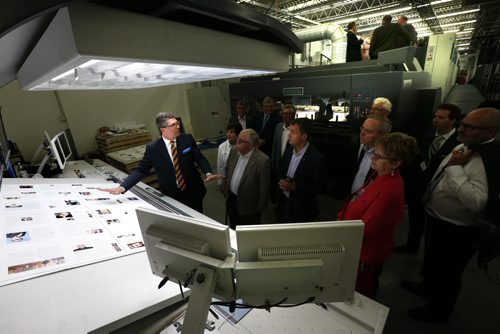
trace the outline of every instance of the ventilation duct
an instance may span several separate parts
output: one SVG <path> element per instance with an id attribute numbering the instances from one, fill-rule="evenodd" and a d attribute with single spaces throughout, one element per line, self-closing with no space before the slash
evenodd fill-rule
<path id="1" fill-rule="evenodd" d="M 310 27 L 299 30 L 293 31 L 302 43 L 308 43 L 316 41 L 327 40 L 331 40 L 332 44 L 332 54 L 331 58 L 334 63 L 341 63 L 345 62 L 346 50 L 346 45 L 347 41 L 346 32 L 343 28 L 338 25 L 334 23 L 329 23 Z"/>
<path id="2" fill-rule="evenodd" d="M 168 85 L 191 82 L 278 72 L 288 70 L 289 49 L 285 46 L 181 23 L 86 3 L 81 3 L 60 9 L 18 72 L 18 80 L 23 89 L 34 90 L 111 89 L 126 89 Z"/>

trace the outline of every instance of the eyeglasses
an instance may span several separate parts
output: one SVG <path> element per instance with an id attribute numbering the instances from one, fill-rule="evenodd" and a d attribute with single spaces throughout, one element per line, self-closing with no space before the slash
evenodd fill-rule
<path id="1" fill-rule="evenodd" d="M 173 123 L 169 125 L 162 126 L 162 128 L 173 128 L 180 127 L 180 122 L 176 121 L 178 122 Z"/>
<path id="2" fill-rule="evenodd" d="M 372 155 L 372 159 L 375 161 L 380 160 L 393 160 L 393 159 L 388 157 L 384 157 L 379 153 L 374 151 Z"/>
<path id="3" fill-rule="evenodd" d="M 464 130 L 468 131 L 472 130 L 489 129 L 493 128 L 494 127 L 489 127 L 473 126 L 473 125 L 462 122 L 461 121 L 458 125 L 464 129 Z"/>

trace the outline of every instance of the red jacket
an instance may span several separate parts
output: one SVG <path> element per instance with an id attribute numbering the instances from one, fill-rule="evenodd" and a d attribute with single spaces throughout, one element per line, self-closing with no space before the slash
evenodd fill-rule
<path id="1" fill-rule="evenodd" d="M 402 178 L 397 171 L 395 175 L 385 174 L 387 175 L 378 176 L 366 187 L 364 191 L 358 198 L 351 202 L 349 197 L 338 215 L 338 220 L 362 220 L 365 226 L 360 258 L 361 263 L 371 264 L 375 266 L 380 266 L 390 256 L 394 243 L 393 237 L 396 228 L 402 220 L 404 209 L 404 190 Z"/>

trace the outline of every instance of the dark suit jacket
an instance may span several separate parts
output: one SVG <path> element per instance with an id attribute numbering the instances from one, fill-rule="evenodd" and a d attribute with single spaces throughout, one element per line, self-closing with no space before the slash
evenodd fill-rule
<path id="1" fill-rule="evenodd" d="M 270 159 L 258 149 L 254 150 L 242 175 L 238 189 L 237 202 L 237 206 L 239 215 L 246 215 L 260 213 L 266 208 L 269 199 L 270 177 Z M 225 193 L 228 194 L 230 190 L 230 183 L 239 157 L 237 149 L 233 148 L 229 154 L 226 166 L 226 176 L 224 184 Z"/>
<path id="2" fill-rule="evenodd" d="M 293 220 L 299 222 L 306 222 L 315 219 L 318 213 L 317 202 L 317 193 L 322 189 L 326 179 L 326 165 L 324 156 L 310 144 L 298 166 L 293 179 L 296 183 L 296 191 L 290 192 L 290 205 L 293 209 Z M 287 178 L 287 173 L 293 153 L 293 147 L 289 146 L 285 151 L 280 164 L 280 180 Z"/>
<path id="3" fill-rule="evenodd" d="M 421 166 L 422 162 L 427 162 L 429 151 L 435 136 L 435 131 L 429 133 L 423 137 L 419 144 L 420 154 L 413 164 L 404 169 L 402 175 L 405 182 L 405 190 L 407 198 L 416 198 L 419 202 L 425 192 L 427 186 L 444 158 L 460 143 L 457 139 L 457 131 L 444 142 L 431 160 L 429 161 L 426 169 L 422 171 Z"/>
<path id="4" fill-rule="evenodd" d="M 258 148 L 268 156 L 271 156 L 272 147 L 275 129 L 277 124 L 282 121 L 280 115 L 274 112 L 270 116 L 267 122 L 263 128 L 262 126 L 264 118 L 264 112 L 260 112 L 257 118 L 257 128 L 256 130 L 259 135 L 260 139 L 265 140 L 265 144 Z"/>
<path id="5" fill-rule="evenodd" d="M 412 44 L 413 42 L 413 45 L 417 45 L 418 43 L 418 34 L 412 24 L 404 24 L 402 27 L 402 28 L 408 35 L 410 38 Z M 405 46 L 403 40 L 402 42 L 402 46 Z"/>
<path id="6" fill-rule="evenodd" d="M 281 150 L 282 144 L 283 124 L 285 123 L 281 122 L 276 125 L 273 138 L 273 142 L 271 154 L 270 159 L 271 157 L 271 164 L 273 171 L 277 172 L 279 168 L 279 165 L 282 157 Z M 287 142 L 287 147 L 290 146 Z"/>
<path id="7" fill-rule="evenodd" d="M 121 186 L 127 190 L 131 188 L 143 178 L 148 175 L 152 167 L 155 169 L 158 179 L 161 192 L 166 195 L 176 198 L 176 194 L 178 193 L 174 167 L 166 146 L 164 140 L 161 138 L 156 141 L 146 146 L 146 150 L 143 158 L 138 167 L 122 182 Z M 188 134 L 180 134 L 176 140 L 176 145 L 178 153 L 179 165 L 187 186 L 185 191 L 193 198 L 203 198 L 207 192 L 197 167 L 198 165 L 204 173 L 211 173 L 212 171 L 208 161 L 202 154 L 197 145 L 192 135 Z"/>
<path id="8" fill-rule="evenodd" d="M 390 50 L 409 45 L 410 43 L 410 37 L 406 31 L 404 31 L 400 25 L 396 23 L 388 23 L 379 27 L 374 30 L 372 38 L 370 42 L 370 46 L 369 53 L 371 59 L 377 59 L 379 53 L 385 51 Z"/>
<path id="9" fill-rule="evenodd" d="M 362 59 L 361 52 L 361 45 L 363 44 L 363 40 L 361 39 L 358 40 L 357 36 L 352 32 L 348 30 L 347 35 L 347 41 L 346 58 L 346 62 L 359 61 L 363 60 Z"/>
<path id="10" fill-rule="evenodd" d="M 248 115 L 245 116 L 246 120 L 246 126 L 247 130 L 249 128 L 256 130 L 257 126 L 256 127 L 256 122 L 254 118 Z M 228 125 L 231 124 L 235 123 L 239 123 L 238 117 L 236 114 L 235 116 L 231 116 L 228 121 Z"/>
<path id="11" fill-rule="evenodd" d="M 425 171 L 423 171 L 423 175 L 421 181 L 425 183 L 425 186 L 430 181 L 444 158 L 460 143 L 457 138 L 457 132 L 456 132 L 448 138 L 441 146 L 430 161 Z M 420 162 L 427 160 L 430 148 L 434 139 L 435 132 L 433 132 L 422 139 L 420 158 Z"/>

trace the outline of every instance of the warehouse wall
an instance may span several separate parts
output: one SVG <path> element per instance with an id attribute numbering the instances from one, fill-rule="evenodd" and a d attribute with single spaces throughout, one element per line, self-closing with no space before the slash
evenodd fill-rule
<path id="1" fill-rule="evenodd" d="M 158 112 L 163 111 L 171 112 L 182 118 L 187 132 L 192 132 L 191 122 L 187 103 L 186 90 L 197 86 L 194 84 L 177 85 L 154 88 L 130 90 L 86 91 L 62 91 L 58 92 L 48 91 L 32 92 L 22 91 L 16 80 L 0 88 L 0 103 L 7 134 L 9 139 L 17 143 L 25 159 L 30 160 L 43 138 L 43 131 L 47 130 L 50 137 L 67 128 L 71 131 L 77 150 L 80 155 L 96 148 L 95 136 L 99 127 L 134 121 L 139 124 L 145 124 L 155 138 L 159 134 L 155 125 L 154 118 Z"/>

